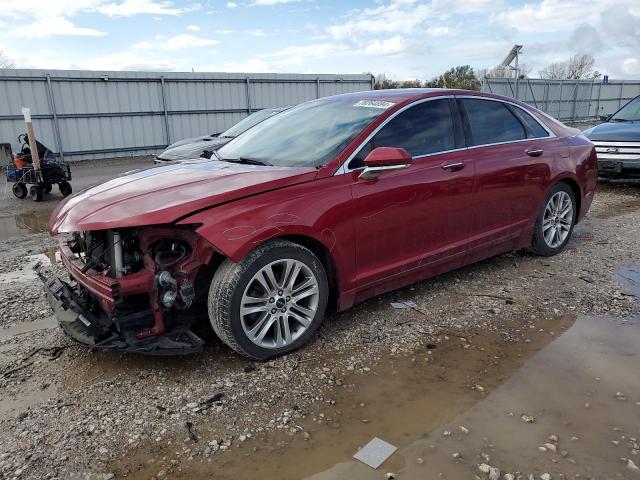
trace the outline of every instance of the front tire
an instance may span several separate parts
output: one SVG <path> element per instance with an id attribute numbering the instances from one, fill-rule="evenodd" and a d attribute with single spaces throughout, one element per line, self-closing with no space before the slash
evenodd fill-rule
<path id="1" fill-rule="evenodd" d="M 575 195 L 569 185 L 561 181 L 551 188 L 541 206 L 535 225 L 531 250 L 535 253 L 542 256 L 551 256 L 560 253 L 566 246 L 572 234 L 577 214 Z"/>
<path id="2" fill-rule="evenodd" d="M 25 184 L 21 182 L 17 182 L 19 183 L 14 183 L 12 187 L 12 192 L 16 198 L 20 199 L 24 199 L 27 195 L 28 192 Z"/>
<path id="3" fill-rule="evenodd" d="M 256 248 L 236 264 L 227 258 L 218 268 L 210 286 L 208 304 L 209 317 L 214 330 L 223 342 L 239 353 L 256 360 L 265 360 L 294 350 L 308 342 L 322 322 L 326 308 L 328 296 L 328 285 L 326 273 L 322 264 L 310 250 L 298 244 L 284 240 L 272 240 Z"/>

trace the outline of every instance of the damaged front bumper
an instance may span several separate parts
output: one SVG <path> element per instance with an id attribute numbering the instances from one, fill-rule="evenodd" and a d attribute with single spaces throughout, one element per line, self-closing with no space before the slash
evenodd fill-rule
<path id="1" fill-rule="evenodd" d="M 133 331 L 120 330 L 114 321 L 105 315 L 95 315 L 82 307 L 82 299 L 77 286 L 73 286 L 55 276 L 46 276 L 42 271 L 42 265 L 35 265 L 35 269 L 43 283 L 48 301 L 61 328 L 68 336 L 80 343 L 96 348 L 111 348 L 123 351 L 155 355 L 177 355 L 201 352 L 205 342 L 186 326 L 178 326 L 160 335 L 138 339 Z"/>
<path id="2" fill-rule="evenodd" d="M 181 276 L 177 281 L 168 271 L 159 272 L 152 268 L 144 268 L 132 274 L 116 278 L 94 270 L 75 255 L 66 240 L 59 242 L 62 261 L 72 280 L 67 282 L 45 271 L 41 263 L 35 265 L 34 269 L 43 283 L 48 301 L 63 331 L 77 342 L 96 348 L 113 348 L 124 351 L 155 355 L 175 355 L 188 354 L 202 351 L 205 342 L 189 329 L 197 319 L 189 303 L 180 310 L 165 307 L 159 300 L 173 288 L 173 297 L 184 298 L 195 295 L 189 279 L 194 280 L 199 263 L 187 258 L 176 274 Z M 162 280 L 168 277 L 172 284 L 163 286 Z M 132 300 L 137 298 L 137 303 L 132 307 Z"/>

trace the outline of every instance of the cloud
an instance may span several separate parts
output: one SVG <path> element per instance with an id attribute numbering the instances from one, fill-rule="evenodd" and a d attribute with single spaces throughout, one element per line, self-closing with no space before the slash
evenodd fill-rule
<path id="1" fill-rule="evenodd" d="M 19 19 L 38 17 L 43 18 L 50 17 L 71 16 L 79 12 L 91 10 L 105 0 L 0 0 L 0 11 L 4 17 L 11 17 Z"/>
<path id="2" fill-rule="evenodd" d="M 622 62 L 621 68 L 623 73 L 630 76 L 636 76 L 640 75 L 640 58 L 628 58 Z"/>
<path id="3" fill-rule="evenodd" d="M 174 6 L 174 2 L 162 0 L 163 1 L 149 0 L 122 0 L 124 1 L 101 4 L 95 9 L 101 13 L 110 16 L 130 16 L 142 14 L 163 15 L 167 15 L 174 16 L 189 12 L 200 10 L 201 5 L 196 3 L 188 7 L 180 7 Z"/>
<path id="4" fill-rule="evenodd" d="M 95 57 L 80 63 L 79 67 L 84 69 L 95 70 L 129 70 L 136 71 L 140 70 L 145 71 L 175 71 L 181 69 L 182 63 L 175 59 L 145 55 L 141 55 L 130 51 L 125 51 L 102 56 Z"/>
<path id="5" fill-rule="evenodd" d="M 216 45 L 221 42 L 217 40 L 188 34 L 181 34 L 171 37 L 158 39 L 154 42 L 148 41 L 139 42 L 133 45 L 132 48 L 138 50 L 152 50 L 175 51 L 190 48 L 196 48 Z"/>
<path id="6" fill-rule="evenodd" d="M 243 61 L 226 61 L 221 64 L 213 65 L 209 65 L 200 68 L 200 71 L 213 72 L 235 72 L 258 73 L 267 73 L 277 71 L 279 71 L 277 67 L 268 63 L 268 62 L 262 59 L 255 58 L 251 58 Z"/>
<path id="7" fill-rule="evenodd" d="M 238 4 L 234 2 L 227 2 L 226 7 L 229 9 L 233 9 L 238 7 Z"/>
<path id="8" fill-rule="evenodd" d="M 526 3 L 520 7 L 514 7 L 506 9 L 490 17 L 493 22 L 518 32 L 536 33 L 545 32 L 560 32 L 571 30 L 573 26 L 583 24 L 596 24 L 599 20 L 602 13 L 607 15 L 626 4 L 630 4 L 630 0 L 604 0 L 598 1 L 568 0 L 544 0 L 534 3 Z"/>
<path id="9" fill-rule="evenodd" d="M 581 52 L 587 52 L 593 55 L 603 49 L 603 42 L 599 31 L 600 30 L 591 25 L 585 24 L 581 24 L 574 30 L 568 40 L 567 48 L 572 51 Z"/>
<path id="10" fill-rule="evenodd" d="M 187 26 L 187 30 L 196 32 L 200 31 L 200 27 L 192 24 Z"/>
<path id="11" fill-rule="evenodd" d="M 385 33 L 411 33 L 426 21 L 433 14 L 434 10 L 430 4 L 422 3 L 417 3 L 413 0 L 393 0 L 388 4 L 377 7 L 354 11 L 347 21 L 328 26 L 325 31 L 332 37 L 338 39 L 355 39 L 363 36 L 378 35 Z"/>
<path id="12" fill-rule="evenodd" d="M 408 41 L 403 37 L 399 36 L 395 36 L 384 40 L 374 40 L 364 48 L 364 53 L 375 55 L 394 55 L 405 51 L 408 47 Z"/>
<path id="13" fill-rule="evenodd" d="M 38 19 L 31 23 L 19 26 L 8 31 L 8 35 L 13 37 L 42 39 L 52 36 L 106 36 L 105 32 L 90 28 L 79 27 L 64 17 L 47 17 Z"/>
<path id="14" fill-rule="evenodd" d="M 301 0 L 254 0 L 252 4 L 252 5 L 261 6 L 269 6 L 281 4 L 292 3 L 300 1 Z"/>

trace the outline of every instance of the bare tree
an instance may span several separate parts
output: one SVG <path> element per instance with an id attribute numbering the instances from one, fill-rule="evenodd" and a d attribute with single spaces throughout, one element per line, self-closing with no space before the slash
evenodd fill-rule
<path id="1" fill-rule="evenodd" d="M 586 54 L 576 55 L 563 62 L 552 63 L 539 72 L 541 78 L 554 79 L 585 79 L 598 78 L 601 74 L 594 70 L 595 60 L 593 56 Z"/>
<path id="2" fill-rule="evenodd" d="M 2 53 L 4 52 L 0 50 L 0 68 L 5 68 L 9 69 L 11 68 L 15 68 L 15 64 L 10 60 Z"/>

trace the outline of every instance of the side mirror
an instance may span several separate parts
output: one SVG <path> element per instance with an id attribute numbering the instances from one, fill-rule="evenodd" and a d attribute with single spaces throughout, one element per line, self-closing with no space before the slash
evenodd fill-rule
<path id="1" fill-rule="evenodd" d="M 365 180 L 372 180 L 378 178 L 382 173 L 386 171 L 402 169 L 410 167 L 412 161 L 412 157 L 404 148 L 388 147 L 377 147 L 364 159 L 365 168 L 357 178 Z"/>
<path id="2" fill-rule="evenodd" d="M 599 117 L 601 121 L 606 122 L 613 116 L 610 114 L 608 115 L 600 115 Z"/>

